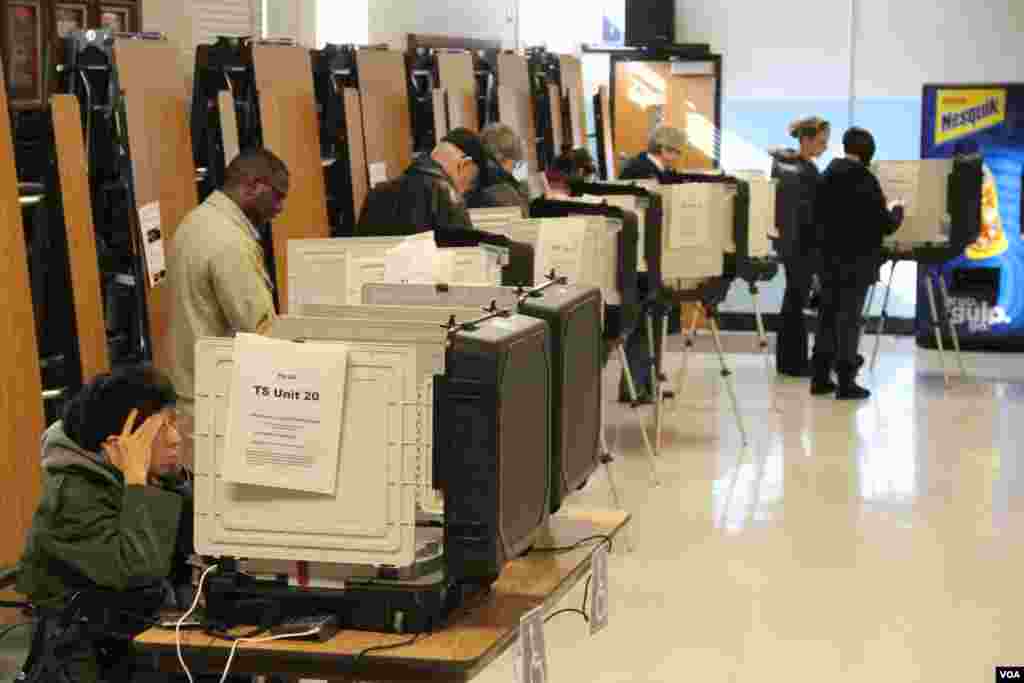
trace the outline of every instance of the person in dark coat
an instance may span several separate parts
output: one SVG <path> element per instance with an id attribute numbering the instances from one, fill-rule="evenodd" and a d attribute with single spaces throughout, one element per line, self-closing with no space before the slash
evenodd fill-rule
<path id="1" fill-rule="evenodd" d="M 785 206 L 788 211 L 781 221 L 779 238 L 774 241 L 776 252 L 781 256 L 785 270 L 786 284 L 780 315 L 780 326 L 776 342 L 776 367 L 779 374 L 797 377 L 810 377 L 808 332 L 805 311 L 808 306 L 817 259 L 817 229 L 813 210 L 815 196 L 820 175 L 814 160 L 826 151 L 830 136 L 830 123 L 818 117 L 808 117 L 790 124 L 789 134 L 799 141 L 799 150 L 787 149 L 773 153 L 772 177 L 779 181 L 780 208 Z"/>
<path id="2" fill-rule="evenodd" d="M 472 225 L 465 204 L 465 198 L 476 186 L 481 169 L 485 168 L 487 156 L 479 136 L 468 129 L 460 128 L 451 131 L 434 149 L 429 157 L 418 159 L 398 178 L 378 184 L 368 195 L 355 231 L 355 236 L 398 236 L 445 228 L 470 229 Z"/>
<path id="3" fill-rule="evenodd" d="M 685 132 L 671 126 L 660 126 L 654 130 L 649 139 L 647 151 L 627 161 L 618 174 L 619 180 L 630 180 L 657 179 L 661 182 L 665 182 L 674 165 L 681 159 L 687 143 Z"/>
<path id="4" fill-rule="evenodd" d="M 856 384 L 858 343 L 860 323 L 867 290 L 878 279 L 884 237 L 898 230 L 903 220 L 903 207 L 897 203 L 888 205 L 879 181 L 869 168 L 876 149 L 873 136 L 865 129 L 853 127 L 842 138 L 846 156 L 831 163 L 820 182 L 815 204 L 815 214 L 822 231 L 821 299 L 818 330 L 815 340 L 811 394 L 820 395 L 834 392 L 837 399 L 867 399 L 871 392 Z M 833 366 L 838 378 L 838 386 L 830 380 Z"/>
<path id="5" fill-rule="evenodd" d="M 523 142 L 510 126 L 501 123 L 488 126 L 480 136 L 488 157 L 480 177 L 477 189 L 465 198 L 468 209 L 502 207 L 519 207 L 524 218 L 528 218 L 529 208 L 529 197 L 524 188 L 524 183 L 527 178 L 528 170 L 525 160 Z"/>
<path id="6" fill-rule="evenodd" d="M 662 183 L 667 182 L 673 172 L 673 167 L 681 158 L 687 144 L 686 134 L 679 129 L 667 126 L 660 126 L 653 131 L 649 139 L 647 151 L 626 162 L 618 176 L 620 180 L 636 180 L 655 179 Z M 654 346 L 657 359 L 656 368 L 661 369 L 662 319 L 666 313 L 662 304 L 653 304 L 645 307 L 641 325 L 627 340 L 626 351 L 631 373 L 635 383 L 639 401 L 647 403 L 654 399 L 654 378 L 651 371 L 651 361 L 645 320 L 648 313 L 653 314 Z M 644 300 L 649 299 L 651 286 L 644 273 L 639 278 L 638 295 Z M 678 308 L 670 313 L 670 333 L 680 326 Z M 628 401 L 624 376 L 620 383 L 620 402 Z M 665 396 L 672 397 L 672 391 L 665 391 Z"/>
<path id="7" fill-rule="evenodd" d="M 24 669 L 26 680 L 60 680 L 54 669 L 64 672 L 72 681 L 129 681 L 133 672 L 132 636 L 146 629 L 147 622 L 164 603 L 176 607 L 178 591 L 167 591 L 169 581 L 190 585 L 192 577 L 183 557 L 191 552 L 191 538 L 181 537 L 182 512 L 190 508 L 190 495 L 180 474 L 178 453 L 182 440 L 175 421 L 176 390 L 160 372 L 143 366 L 127 368 L 93 379 L 66 406 L 63 418 L 43 434 L 41 468 L 43 491 L 18 569 L 17 588 L 44 614 L 37 623 L 32 651 Z M 75 606 L 79 618 L 66 625 L 62 617 Z"/>

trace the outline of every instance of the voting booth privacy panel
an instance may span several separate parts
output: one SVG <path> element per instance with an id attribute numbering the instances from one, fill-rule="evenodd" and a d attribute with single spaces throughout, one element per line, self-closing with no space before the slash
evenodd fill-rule
<path id="1" fill-rule="evenodd" d="M 962 154 L 980 154 L 984 161 L 981 201 L 981 235 L 960 254 L 940 267 L 950 289 L 950 315 L 965 348 L 1001 350 L 1024 350 L 1024 246 L 1021 217 L 1024 170 L 1024 83 L 984 85 L 925 85 L 923 95 L 921 159 L 947 160 Z M 918 344 L 931 344 L 927 298 L 923 284 L 919 283 L 917 302 L 917 328 Z"/>

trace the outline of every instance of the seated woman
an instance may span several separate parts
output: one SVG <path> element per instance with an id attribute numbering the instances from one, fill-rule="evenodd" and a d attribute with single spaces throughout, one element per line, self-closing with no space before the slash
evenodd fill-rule
<path id="1" fill-rule="evenodd" d="M 176 426 L 175 391 L 169 380 L 156 370 L 142 365 L 103 375 L 90 382 L 67 405 L 62 419 L 44 433 L 42 443 L 43 494 L 28 536 L 16 586 L 42 613 L 24 673 L 26 681 L 61 680 L 59 671 L 72 681 L 128 681 L 132 673 L 131 637 L 146 628 L 147 620 L 169 593 L 164 588 L 191 548 L 191 519 L 180 525 L 190 497 L 182 485 L 177 451 L 182 440 Z M 187 566 L 180 579 L 189 584 Z M 51 646 L 59 640 L 65 647 Z"/>

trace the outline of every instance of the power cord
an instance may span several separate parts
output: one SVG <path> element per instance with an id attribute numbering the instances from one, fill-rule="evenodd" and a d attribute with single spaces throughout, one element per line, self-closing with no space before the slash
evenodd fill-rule
<path id="1" fill-rule="evenodd" d="M 283 634 L 270 636 L 259 638 L 238 638 L 234 640 L 220 683 L 225 683 L 228 677 L 234 659 L 236 655 L 238 646 L 243 643 L 261 643 L 282 640 L 299 638 L 316 635 L 319 631 L 319 627 L 315 627 L 303 632 Z"/>
<path id="2" fill-rule="evenodd" d="M 571 546 L 550 548 L 534 548 L 528 551 L 527 554 L 560 554 L 575 551 L 585 544 L 597 540 L 601 540 L 608 544 L 609 553 L 612 551 L 613 541 L 611 537 L 606 535 L 594 535 L 581 540 Z"/>
<path id="3" fill-rule="evenodd" d="M 192 605 L 180 618 L 175 626 L 175 635 L 177 656 L 180 664 L 190 683 L 195 683 L 191 672 L 186 664 L 182 653 L 181 634 L 181 627 L 185 622 L 195 611 L 202 596 L 202 590 L 206 579 L 209 573 L 219 566 L 215 564 L 208 567 L 201 576 Z"/>

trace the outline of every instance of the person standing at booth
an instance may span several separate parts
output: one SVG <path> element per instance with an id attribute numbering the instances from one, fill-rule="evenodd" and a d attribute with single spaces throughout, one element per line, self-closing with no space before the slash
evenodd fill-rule
<path id="1" fill-rule="evenodd" d="M 193 464 L 193 443 L 195 344 L 201 337 L 232 337 L 238 332 L 261 333 L 269 329 L 275 315 L 271 277 L 268 273 L 260 235 L 256 226 L 265 224 L 280 214 L 289 190 L 290 177 L 286 164 L 265 148 L 244 151 L 228 166 L 223 187 L 185 217 L 175 234 L 169 258 L 168 279 L 171 300 L 170 333 L 174 355 L 171 376 L 178 396 L 179 426 L 183 439 L 181 462 L 190 470 Z"/>
<path id="2" fill-rule="evenodd" d="M 814 160 L 821 156 L 828 147 L 831 129 L 829 122 L 817 117 L 808 117 L 793 122 L 789 128 L 790 135 L 799 141 L 799 150 L 785 149 L 773 153 L 772 177 L 780 180 L 782 187 L 780 193 L 792 196 L 779 198 L 793 204 L 789 225 L 780 226 L 780 237 L 774 240 L 775 250 L 783 260 L 786 282 L 780 316 L 781 320 L 776 342 L 776 367 L 779 374 L 796 377 L 808 377 L 812 374 L 808 358 L 809 351 L 808 330 L 805 314 L 811 294 L 813 277 L 816 273 L 818 231 L 814 210 L 814 203 L 820 175 Z"/>
<path id="3" fill-rule="evenodd" d="M 858 400 L 870 397 L 870 391 L 856 384 L 857 360 L 861 316 L 868 288 L 877 280 L 884 238 L 899 229 L 905 212 L 899 202 L 888 205 L 879 181 L 869 168 L 876 149 L 873 135 L 865 129 L 854 127 L 845 132 L 843 143 L 846 156 L 833 161 L 825 172 L 818 190 L 814 210 L 822 230 L 821 303 L 813 359 L 812 395 L 822 395 L 834 392 L 838 400 Z M 838 386 L 830 380 L 833 367 L 838 377 Z"/>
<path id="4" fill-rule="evenodd" d="M 619 180 L 636 180 L 655 179 L 660 183 L 667 182 L 674 171 L 673 166 L 680 161 L 687 144 L 687 139 L 684 131 L 668 126 L 659 126 L 650 134 L 647 151 L 626 162 L 619 174 Z M 626 352 L 630 370 L 634 380 L 639 402 L 646 403 L 653 401 L 655 393 L 654 377 L 651 370 L 651 361 L 646 324 L 642 322 L 638 329 L 627 339 Z M 678 307 L 673 311 L 665 312 L 662 304 L 644 306 L 643 321 L 649 313 L 653 316 L 654 344 L 657 370 L 661 370 L 662 320 L 664 315 L 670 315 L 669 332 L 678 331 L 680 327 Z M 651 284 L 642 273 L 638 285 L 638 294 L 644 302 L 651 298 Z M 620 402 L 629 402 L 624 375 L 620 383 Z M 666 397 L 672 398 L 672 391 L 665 391 Z"/>

